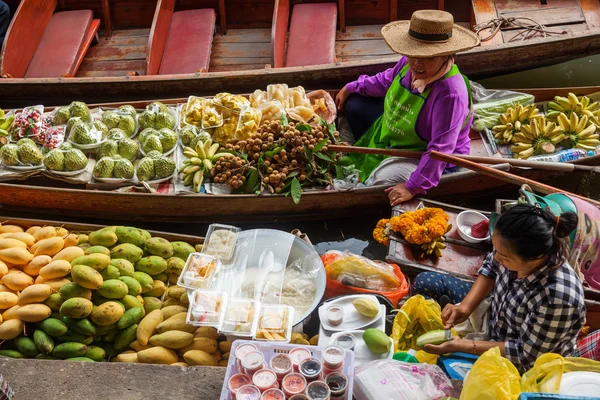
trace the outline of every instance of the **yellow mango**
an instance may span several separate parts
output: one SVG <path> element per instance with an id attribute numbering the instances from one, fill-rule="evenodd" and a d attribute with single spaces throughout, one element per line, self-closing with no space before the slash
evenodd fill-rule
<path id="1" fill-rule="evenodd" d="M 0 309 L 5 310 L 10 308 L 14 306 L 18 303 L 18 297 L 15 293 L 7 292 L 0 292 Z"/>
<path id="2" fill-rule="evenodd" d="M 188 364 L 184 362 L 178 362 L 170 364 L 172 366 L 189 367 L 189 364 Z"/>
<path id="3" fill-rule="evenodd" d="M 16 312 L 20 307 L 21 306 L 16 305 L 12 307 L 3 312 L 2 315 L 3 320 L 6 321 L 13 319 L 18 319 Z"/>
<path id="4" fill-rule="evenodd" d="M 163 333 L 169 331 L 181 331 L 191 333 L 195 331 L 196 327 L 192 325 L 187 325 L 186 320 L 187 316 L 187 312 L 181 312 L 173 316 L 159 324 L 156 328 L 157 333 Z"/>
<path id="5" fill-rule="evenodd" d="M 204 351 L 200 350 L 190 350 L 183 355 L 186 362 L 190 365 L 195 366 L 193 365 L 204 366 L 217 366 L 218 362 L 212 355 Z"/>
<path id="6" fill-rule="evenodd" d="M 176 330 L 172 330 L 166 332 L 154 335 L 149 339 L 150 344 L 154 346 L 163 346 L 172 349 L 180 349 L 189 345 L 193 342 L 194 336 L 190 333 Z"/>
<path id="7" fill-rule="evenodd" d="M 154 310 L 146 315 L 140 322 L 137 329 L 137 341 L 142 345 L 147 345 L 150 338 L 154 333 L 157 327 L 163 320 L 163 315 L 161 310 Z"/>
<path id="8" fill-rule="evenodd" d="M 65 247 L 51 259 L 55 261 L 58 260 L 64 260 L 70 263 L 75 259 L 84 255 L 84 250 L 78 247 L 73 245 L 67 246 L 65 240 Z"/>
<path id="9" fill-rule="evenodd" d="M 150 345 L 141 345 L 138 340 L 135 341 L 129 344 L 130 347 L 137 352 L 153 347 Z"/>
<path id="10" fill-rule="evenodd" d="M 33 235 L 23 232 L 14 232 L 12 233 L 8 233 L 0 234 L 0 238 L 4 238 L 15 239 L 21 241 L 26 244 L 27 247 L 31 247 L 36 241 Z"/>
<path id="11" fill-rule="evenodd" d="M 187 308 L 179 305 L 174 305 L 170 306 L 167 306 L 162 308 L 161 310 L 163 314 L 165 320 L 169 319 L 173 316 L 180 313 L 187 312 Z"/>
<path id="12" fill-rule="evenodd" d="M 222 353 L 226 353 L 231 351 L 232 341 L 222 341 L 224 342 L 219 342 L 219 348 Z"/>
<path id="13" fill-rule="evenodd" d="M 169 298 L 175 298 L 179 299 L 180 298 L 182 294 L 186 292 L 186 289 L 182 287 L 178 286 L 172 286 L 170 287 L 169 287 L 166 293 L 166 297 Z"/>
<path id="14" fill-rule="evenodd" d="M 71 282 L 69 279 L 63 278 L 59 278 L 57 279 L 47 280 L 43 281 L 43 283 L 49 286 L 55 291 L 59 291 L 62 286 Z"/>
<path id="15" fill-rule="evenodd" d="M 185 347 L 180 350 L 184 353 L 191 350 L 200 350 L 204 351 L 208 353 L 214 353 L 217 351 L 218 347 L 217 341 L 215 339 L 204 337 L 195 337 L 192 342 L 192 343 Z"/>
<path id="16" fill-rule="evenodd" d="M 13 320 L 4 321 L 0 326 L 0 340 L 10 340 L 14 339 L 23 333 L 24 325 L 22 321 L 18 319 L 11 319 Z"/>
<path id="17" fill-rule="evenodd" d="M 0 279 L 8 273 L 8 267 L 4 262 L 0 261 Z"/>
<path id="18" fill-rule="evenodd" d="M 15 225 L 0 225 L 0 234 L 5 233 L 23 232 L 24 231 L 22 227 Z"/>
<path id="19" fill-rule="evenodd" d="M 130 353 L 124 352 L 116 356 L 111 359 L 111 362 L 115 362 L 134 363 L 138 363 L 138 356 L 136 352 Z"/>
<path id="20" fill-rule="evenodd" d="M 55 279 L 62 278 L 66 276 L 70 273 L 72 268 L 70 262 L 65 260 L 57 260 L 53 261 L 42 268 L 39 272 L 39 276 L 41 276 L 46 280 L 50 280 Z"/>
<path id="21" fill-rule="evenodd" d="M 57 232 L 55 228 L 51 226 L 45 226 L 47 227 L 40 228 L 35 231 L 32 235 L 33 235 L 37 242 L 50 238 L 56 237 Z"/>
<path id="22" fill-rule="evenodd" d="M 142 363 L 159 364 L 172 364 L 179 361 L 176 353 L 172 350 L 162 346 L 158 346 L 143 350 L 137 353 L 138 361 Z"/>
<path id="23" fill-rule="evenodd" d="M 23 242 L 19 240 L 11 238 L 0 238 L 0 250 L 8 249 L 13 248 L 20 248 L 27 249 L 28 246 Z"/>
<path id="24" fill-rule="evenodd" d="M 16 312 L 18 318 L 23 321 L 28 322 L 38 322 L 43 320 L 47 318 L 52 314 L 52 310 L 47 305 L 43 304 L 29 304 L 20 307 Z"/>
<path id="25" fill-rule="evenodd" d="M 202 337 L 211 338 L 217 340 L 220 336 L 216 328 L 212 327 L 198 327 L 194 333 L 196 338 L 197 337 Z"/>
<path id="26" fill-rule="evenodd" d="M 25 231 L 25 232 L 32 235 L 38 230 L 42 228 L 41 226 L 33 226 L 29 228 Z"/>
<path id="27" fill-rule="evenodd" d="M 45 284 L 36 284 L 29 286 L 19 293 L 18 300 L 18 305 L 23 306 L 27 304 L 37 303 L 41 303 L 45 301 L 51 295 L 53 291 L 51 287 Z"/>
<path id="28" fill-rule="evenodd" d="M 10 273 L 4 276 L 0 281 L 0 282 L 8 287 L 14 291 L 22 291 L 27 287 L 33 284 L 34 282 L 33 278 L 23 272 L 19 271 L 14 273 Z"/>
<path id="29" fill-rule="evenodd" d="M 43 256 L 38 256 L 33 258 L 28 264 L 23 267 L 23 272 L 24 272 L 33 277 L 39 275 L 41 268 L 52 262 L 52 257 L 45 255 L 41 255 Z"/>
<path id="30" fill-rule="evenodd" d="M 36 243 L 32 248 L 35 256 L 44 255 L 54 256 L 62 250 L 64 246 L 64 239 L 60 237 L 51 237 L 53 238 L 44 239 Z"/>
<path id="31" fill-rule="evenodd" d="M 69 231 L 63 227 L 57 227 L 55 228 L 56 234 L 56 236 L 61 236 L 59 237 L 65 238 L 69 235 Z"/>
<path id="32" fill-rule="evenodd" d="M 79 241 L 78 235 L 74 234 L 68 234 L 68 235 L 64 237 L 65 245 L 64 243 L 64 248 L 68 248 L 70 247 L 77 246 Z"/>
<path id="33" fill-rule="evenodd" d="M 6 263 L 10 263 L 16 265 L 23 265 L 29 263 L 33 259 L 33 255 L 26 249 L 20 248 L 11 248 L 7 249 L 0 250 L 0 260 Z"/>

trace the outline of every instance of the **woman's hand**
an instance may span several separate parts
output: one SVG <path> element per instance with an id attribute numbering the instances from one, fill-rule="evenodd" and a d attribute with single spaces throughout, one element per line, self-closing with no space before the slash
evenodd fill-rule
<path id="1" fill-rule="evenodd" d="M 467 320 L 471 313 L 472 312 L 462 305 L 447 304 L 444 308 L 442 312 L 442 322 L 444 323 L 445 329 L 449 329 L 456 325 L 461 323 Z"/>
<path id="2" fill-rule="evenodd" d="M 407 189 L 405 184 L 401 183 L 389 188 L 385 189 L 385 191 L 388 195 L 390 201 L 390 205 L 393 207 L 397 205 L 407 201 L 413 198 L 413 194 Z"/>
<path id="3" fill-rule="evenodd" d="M 456 336 L 454 339 L 441 344 L 437 345 L 426 344 L 423 348 L 427 353 L 441 355 L 449 353 L 465 351 L 466 347 L 470 341 L 467 341 Z"/>
<path id="4" fill-rule="evenodd" d="M 336 96 L 335 100 L 338 111 L 342 111 L 343 109 L 344 104 L 350 94 L 347 89 L 345 85 L 338 93 Z"/>

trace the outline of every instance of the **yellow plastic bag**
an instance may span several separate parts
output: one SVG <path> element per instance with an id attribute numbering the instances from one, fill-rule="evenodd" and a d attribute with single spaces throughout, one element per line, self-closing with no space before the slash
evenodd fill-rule
<path id="1" fill-rule="evenodd" d="M 474 364 L 471 370 L 466 377 L 461 394 L 460 400 L 515 400 L 519 397 L 521 392 L 520 383 L 520 376 L 518 371 L 514 365 L 507 359 L 501 356 L 500 347 L 495 347 L 482 354 Z"/>
<path id="2" fill-rule="evenodd" d="M 444 329 L 441 316 L 441 309 L 438 303 L 433 300 L 427 300 L 421 295 L 415 295 L 407 300 L 405 304 L 401 307 L 394 320 L 391 337 L 394 342 L 396 352 L 412 349 L 418 350 L 416 356 L 419 361 L 434 364 L 437 362 L 438 355 L 429 354 L 419 349 L 416 343 L 417 338 L 423 334 L 433 330 Z M 454 336 L 457 333 L 453 331 Z"/>
<path id="3" fill-rule="evenodd" d="M 560 354 L 548 353 L 538 357 L 533 367 L 524 374 L 522 378 L 521 384 L 523 392 L 559 393 L 562 375 L 566 373 L 579 371 L 600 372 L 600 362 L 584 358 L 571 357 L 563 358 Z"/>

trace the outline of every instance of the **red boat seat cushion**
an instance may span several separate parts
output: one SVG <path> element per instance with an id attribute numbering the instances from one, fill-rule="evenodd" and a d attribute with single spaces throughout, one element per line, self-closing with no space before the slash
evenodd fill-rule
<path id="1" fill-rule="evenodd" d="M 204 69 L 208 72 L 212 43 L 215 29 L 216 15 L 214 9 L 199 9 L 197 10 L 191 10 L 175 12 L 172 18 L 159 71 L 159 75 L 174 74 L 181 74 L 194 73 Z"/>
<path id="2" fill-rule="evenodd" d="M 75 11 L 67 11 L 55 13 L 50 20 L 25 74 L 25 78 L 55 77 L 59 77 L 73 72 L 81 48 L 85 37 L 89 29 L 93 19 L 93 14 L 92 10 L 77 10 Z"/>
<path id="3" fill-rule="evenodd" d="M 291 67 L 335 63 L 335 47 L 337 16 L 337 3 L 319 3 L 317 4 L 299 4 L 294 7 L 291 19 L 286 60 L 286 66 Z"/>

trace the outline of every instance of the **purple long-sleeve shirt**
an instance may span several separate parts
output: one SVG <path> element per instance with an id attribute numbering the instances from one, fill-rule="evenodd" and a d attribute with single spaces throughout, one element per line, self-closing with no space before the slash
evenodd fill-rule
<path id="1" fill-rule="evenodd" d="M 472 120 L 472 115 L 463 129 L 464 122 L 469 112 L 469 94 L 465 83 L 461 75 L 456 75 L 447 79 L 439 80 L 429 85 L 431 90 L 417 119 L 416 132 L 422 139 L 428 143 L 426 152 L 421 159 L 417 168 L 406 183 L 406 187 L 413 195 L 420 194 L 425 194 L 428 190 L 437 185 L 447 164 L 430 158 L 429 151 L 434 150 L 448 154 L 470 154 L 470 142 L 469 133 Z M 362 75 L 357 80 L 346 85 L 348 93 L 358 93 L 364 96 L 377 97 L 384 97 L 394 79 L 407 62 L 407 57 L 402 57 L 396 66 L 373 76 Z M 409 69 L 406 75 L 401 81 L 401 85 L 410 90 L 411 84 L 411 72 Z"/>

